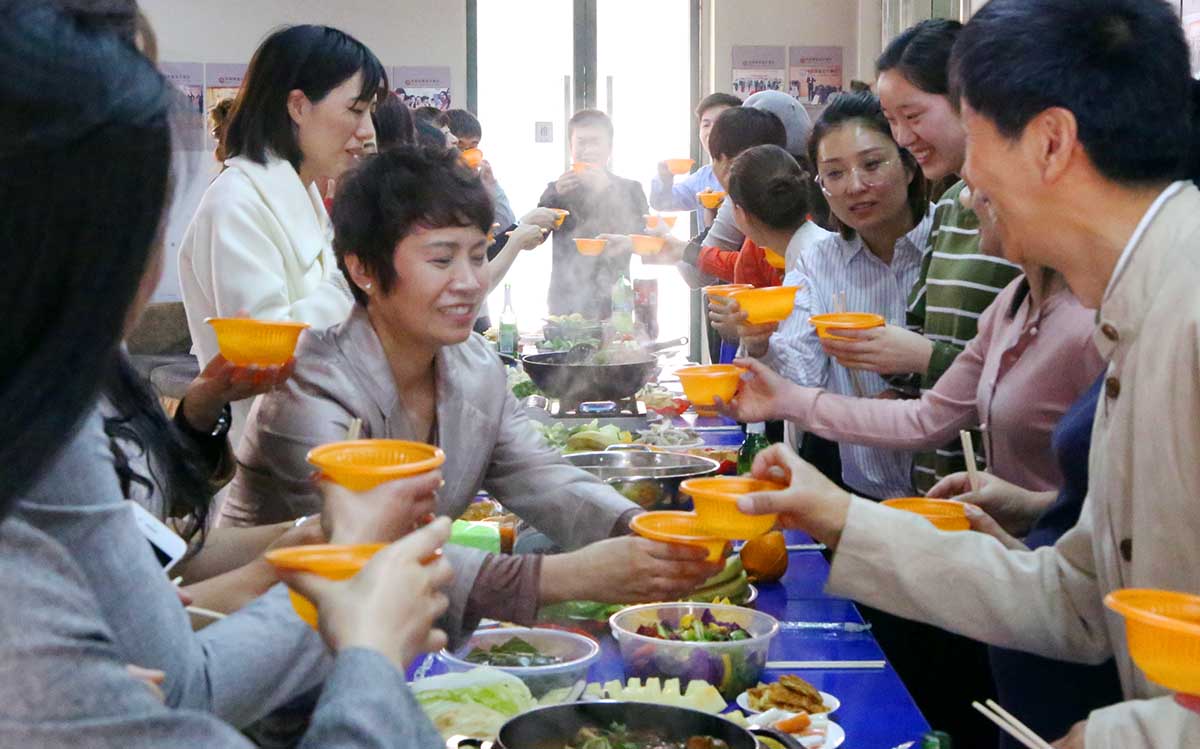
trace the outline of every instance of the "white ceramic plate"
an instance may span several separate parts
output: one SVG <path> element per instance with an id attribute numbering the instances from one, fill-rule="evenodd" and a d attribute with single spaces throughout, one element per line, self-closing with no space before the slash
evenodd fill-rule
<path id="1" fill-rule="evenodd" d="M 836 749 L 844 743 L 846 736 L 844 729 L 839 725 L 830 721 L 828 725 L 827 733 L 822 743 L 816 743 L 812 740 L 798 739 L 806 749 Z"/>
<path id="2" fill-rule="evenodd" d="M 821 691 L 819 693 L 827 710 L 826 715 L 831 715 L 839 709 L 841 704 L 839 699 L 831 694 Z M 748 691 L 739 694 L 736 700 L 738 707 L 748 714 L 755 714 L 761 712 L 750 708 Z"/>

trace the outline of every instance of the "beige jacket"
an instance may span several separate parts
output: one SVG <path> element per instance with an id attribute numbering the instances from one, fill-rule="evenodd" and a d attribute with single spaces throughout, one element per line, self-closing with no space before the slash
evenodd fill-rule
<path id="1" fill-rule="evenodd" d="M 622 517 L 638 507 L 587 473 L 570 465 L 545 445 L 509 389 L 503 365 L 482 337 L 474 335 L 465 343 L 441 349 L 437 357 L 437 442 L 447 455 L 442 471 L 446 484 L 438 493 L 438 514 L 459 517 L 482 487 L 510 510 L 568 551 L 611 536 Z M 250 525 L 276 522 L 320 511 L 321 498 L 310 478 L 314 469 L 304 458 L 313 446 L 344 439 L 352 419 L 362 419 L 362 438 L 426 439 L 412 432 L 381 345 L 362 307 L 356 305 L 346 322 L 322 331 L 305 331 L 298 346 L 296 372 L 287 384 L 257 401 L 238 452 L 239 470 L 218 522 L 224 525 Z M 470 591 L 487 555 L 477 550 L 453 547 L 451 557 L 457 570 L 447 623 L 458 631 Z"/>
<path id="2" fill-rule="evenodd" d="M 1103 606 L 1104 595 L 1119 588 L 1144 587 L 1200 593 L 1200 191 L 1190 184 L 1167 200 L 1114 280 L 1099 313 L 1095 342 L 1108 363 L 1105 393 L 1098 405 L 1090 455 L 1090 492 L 1078 524 L 1055 545 L 1032 552 L 1010 552 L 986 535 L 940 533 L 919 518 L 856 499 L 830 573 L 829 590 L 906 617 L 923 620 L 993 644 L 1056 658 L 1096 664 L 1115 656 L 1127 702 L 1093 712 L 1088 718 L 1087 749 L 1170 748 L 1200 746 L 1200 716 L 1175 705 L 1165 689 L 1148 681 L 1129 656 L 1123 620 Z M 963 695 L 963 710 L 975 696 Z"/>

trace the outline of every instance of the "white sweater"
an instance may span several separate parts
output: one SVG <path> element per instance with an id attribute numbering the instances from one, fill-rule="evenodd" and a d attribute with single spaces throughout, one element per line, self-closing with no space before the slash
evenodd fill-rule
<path id="1" fill-rule="evenodd" d="M 240 156 L 226 161 L 226 168 L 207 189 L 181 243 L 179 263 L 180 284 L 195 353 L 202 367 L 218 353 L 215 336 L 205 318 L 244 315 L 257 319 L 301 321 L 323 329 L 347 318 L 353 300 L 331 250 L 332 227 L 316 186 L 306 190 L 295 169 L 286 161 L 271 155 L 264 166 Z"/>

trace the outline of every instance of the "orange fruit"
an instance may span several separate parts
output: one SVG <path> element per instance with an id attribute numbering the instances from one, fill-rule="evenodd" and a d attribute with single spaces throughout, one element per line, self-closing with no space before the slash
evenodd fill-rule
<path id="1" fill-rule="evenodd" d="M 773 531 L 746 542 L 740 551 L 740 555 L 744 569 L 753 582 L 774 582 L 779 580 L 787 570 L 788 560 L 786 541 L 782 532 Z"/>

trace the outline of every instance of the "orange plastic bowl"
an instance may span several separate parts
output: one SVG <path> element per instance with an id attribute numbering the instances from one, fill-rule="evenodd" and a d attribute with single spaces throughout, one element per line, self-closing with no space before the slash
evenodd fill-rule
<path id="1" fill-rule="evenodd" d="M 703 207 L 710 209 L 717 209 L 726 197 L 726 192 L 722 191 L 707 191 L 698 193 L 696 197 Z"/>
<path id="2" fill-rule="evenodd" d="M 1148 589 L 1124 589 L 1110 592 L 1105 598 L 1105 605 L 1125 618 L 1127 639 L 1131 657 L 1150 680 L 1183 695 L 1200 695 L 1200 596 L 1178 592 Z"/>
<path id="3" fill-rule="evenodd" d="M 741 375 L 745 370 L 730 364 L 716 364 L 684 367 L 676 371 L 686 396 L 698 411 L 705 409 L 715 410 L 715 398 L 720 397 L 726 404 L 735 396 L 739 386 Z"/>
<path id="4" fill-rule="evenodd" d="M 764 247 L 762 248 L 766 262 L 772 267 L 779 270 L 785 269 L 786 265 L 786 261 L 785 257 L 780 255 L 769 248 Z"/>
<path id="5" fill-rule="evenodd" d="M 748 316 L 747 322 L 755 325 L 782 321 L 791 314 L 795 303 L 795 294 L 799 290 L 799 286 L 778 286 L 736 291 L 731 296 Z"/>
<path id="6" fill-rule="evenodd" d="M 820 338 L 834 340 L 852 340 L 841 336 L 834 335 L 829 331 L 842 330 L 865 330 L 885 326 L 887 321 L 880 315 L 869 313 L 831 313 L 811 316 L 809 320 L 810 324 L 815 327 Z"/>
<path id="7" fill-rule="evenodd" d="M 678 158 L 674 159 L 667 159 L 666 163 L 670 172 L 675 175 L 682 175 L 690 172 L 695 163 L 693 159 L 687 158 Z"/>
<path id="8" fill-rule="evenodd" d="M 461 158 L 468 167 L 472 169 L 477 169 L 481 164 L 483 160 L 483 154 L 481 150 L 477 148 L 473 148 L 462 151 Z"/>
<path id="9" fill-rule="evenodd" d="M 267 321 L 244 318 L 209 318 L 205 321 L 215 330 L 220 353 L 224 358 L 235 365 L 282 366 L 292 358 L 301 332 L 310 326 L 305 323 L 286 321 Z"/>
<path id="10" fill-rule="evenodd" d="M 366 439 L 329 443 L 309 450 L 307 460 L 336 483 L 353 491 L 365 491 L 388 481 L 429 472 L 441 466 L 445 461 L 445 454 L 441 449 L 424 443 L 386 439 Z"/>
<path id="11" fill-rule="evenodd" d="M 696 513 L 700 521 L 700 528 L 712 536 L 732 540 L 750 540 L 771 531 L 777 520 L 777 514 L 748 515 L 737 509 L 737 500 L 742 495 L 757 492 L 782 490 L 787 488 L 782 484 L 745 477 L 730 477 L 718 476 L 685 480 L 680 486 L 680 491 L 692 497 Z"/>
<path id="12" fill-rule="evenodd" d="M 341 545 L 324 544 L 281 548 L 266 552 L 265 558 L 275 569 L 314 573 L 331 580 L 346 580 L 356 575 L 385 544 Z M 300 618 L 315 629 L 317 625 L 317 610 L 309 600 L 294 591 L 290 591 L 290 599 L 294 609 Z"/>
<path id="13" fill-rule="evenodd" d="M 665 243 L 665 238 L 648 235 L 637 234 L 629 236 L 632 242 L 632 248 L 635 253 L 642 256 L 655 255 L 661 251 Z"/>
<path id="14" fill-rule="evenodd" d="M 581 174 L 590 169 L 596 168 L 596 165 L 586 162 L 574 162 L 572 165 L 572 170 L 577 174 Z"/>
<path id="15" fill-rule="evenodd" d="M 584 239 L 576 238 L 574 241 L 579 253 L 588 256 L 597 256 L 603 253 L 606 244 L 606 240 L 600 239 Z"/>
<path id="16" fill-rule="evenodd" d="M 551 209 L 557 216 L 554 223 L 554 228 L 560 228 L 568 215 L 569 215 L 569 211 L 562 209 Z"/>
<path id="17" fill-rule="evenodd" d="M 657 228 L 660 222 L 665 224 L 669 228 L 673 229 L 677 220 L 677 216 L 671 215 L 660 216 L 658 215 L 648 215 L 646 218 L 646 227 L 649 229 Z"/>
<path id="18" fill-rule="evenodd" d="M 945 531 L 965 531 L 970 530 L 970 524 L 965 513 L 965 505 L 961 502 L 950 500 L 929 499 L 922 497 L 898 498 L 887 500 L 881 503 L 886 506 L 920 515 L 926 519 L 939 529 Z"/>
<path id="19" fill-rule="evenodd" d="M 736 292 L 755 288 L 750 284 L 723 284 L 721 285 L 714 285 L 703 287 L 703 291 L 710 297 L 729 298 Z"/>
<path id="20" fill-rule="evenodd" d="M 630 523 L 630 528 L 638 535 L 648 539 L 664 542 L 704 548 L 708 551 L 707 561 L 717 561 L 723 557 L 726 545 L 725 539 L 710 536 L 701 529 L 698 516 L 694 513 L 679 511 L 652 511 L 635 516 Z"/>

